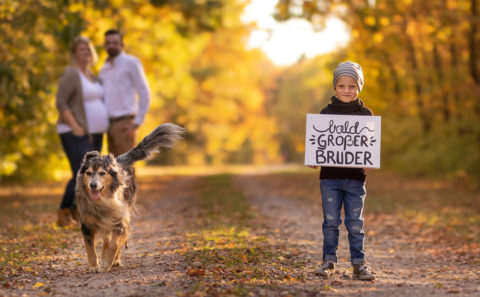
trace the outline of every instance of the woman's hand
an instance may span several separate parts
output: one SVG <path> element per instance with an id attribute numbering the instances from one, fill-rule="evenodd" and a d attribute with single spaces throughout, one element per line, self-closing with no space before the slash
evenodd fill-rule
<path id="1" fill-rule="evenodd" d="M 84 130 L 81 126 L 78 125 L 72 128 L 72 134 L 78 137 L 83 136 L 86 134 Z"/>
<path id="2" fill-rule="evenodd" d="M 86 132 L 78 123 L 72 113 L 71 110 L 67 109 L 60 114 L 61 120 L 69 126 L 71 127 L 73 135 L 78 137 L 83 136 L 87 133 Z"/>

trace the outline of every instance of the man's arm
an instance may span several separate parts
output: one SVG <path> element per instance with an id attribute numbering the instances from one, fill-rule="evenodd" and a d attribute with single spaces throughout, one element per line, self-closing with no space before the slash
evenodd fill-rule
<path id="1" fill-rule="evenodd" d="M 144 120 L 146 114 L 149 108 L 150 102 L 150 91 L 146 77 L 142 65 L 138 59 L 135 59 L 133 66 L 133 75 L 132 75 L 135 88 L 139 98 L 139 105 L 138 112 L 134 120 L 135 125 L 138 126 L 142 124 Z"/>

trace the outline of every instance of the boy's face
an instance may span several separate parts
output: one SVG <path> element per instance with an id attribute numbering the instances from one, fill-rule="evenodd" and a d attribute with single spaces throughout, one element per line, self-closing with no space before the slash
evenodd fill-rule
<path id="1" fill-rule="evenodd" d="M 336 97 L 342 102 L 347 103 L 355 101 L 359 93 L 359 89 L 357 83 L 355 79 L 349 76 L 340 76 L 337 81 L 335 87 Z"/>

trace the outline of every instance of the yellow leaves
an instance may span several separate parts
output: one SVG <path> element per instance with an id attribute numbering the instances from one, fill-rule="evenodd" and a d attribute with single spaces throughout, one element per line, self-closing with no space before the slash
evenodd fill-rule
<path id="1" fill-rule="evenodd" d="M 28 267 L 24 267 L 23 270 L 23 271 L 31 273 L 32 272 L 34 272 L 34 269 L 32 267 L 26 266 Z"/>
<path id="2" fill-rule="evenodd" d="M 384 35 L 380 32 L 376 32 L 373 36 L 373 41 L 377 43 L 379 43 L 383 42 L 384 38 Z"/>
<path id="3" fill-rule="evenodd" d="M 241 237 L 246 238 L 250 236 L 249 232 L 246 230 L 242 230 L 244 231 L 241 231 L 238 233 L 237 234 L 238 237 Z"/>
<path id="4" fill-rule="evenodd" d="M 251 89 L 248 93 L 247 91 L 245 103 L 246 108 L 252 111 L 258 111 L 260 107 L 261 107 L 264 100 L 263 93 L 259 91 L 261 90 L 255 89 Z"/>
<path id="5" fill-rule="evenodd" d="M 402 22 L 402 21 L 404 17 L 403 15 L 399 14 L 395 14 L 393 17 L 393 19 L 395 23 L 399 23 Z"/>
<path id="6" fill-rule="evenodd" d="M 18 153 L 14 153 L 12 154 L 8 154 L 4 157 L 3 161 L 0 157 L 0 174 L 9 175 L 10 175 L 16 171 L 17 167 L 17 162 L 21 157 L 22 156 Z"/>
<path id="7" fill-rule="evenodd" d="M 422 28 L 423 30 L 423 32 L 427 33 L 425 34 L 430 34 L 436 31 L 437 29 L 436 27 L 430 24 L 423 24 Z"/>
<path id="8" fill-rule="evenodd" d="M 39 288 L 44 287 L 44 283 L 40 282 L 35 283 L 32 287 L 34 289 L 35 289 Z"/>
<path id="9" fill-rule="evenodd" d="M 333 287 L 326 282 L 323 287 L 323 290 L 328 291 L 335 291 L 335 289 L 333 289 Z"/>
<path id="10" fill-rule="evenodd" d="M 404 4 L 408 5 L 407 6 L 412 4 L 413 2 L 413 0 L 402 0 Z"/>
<path id="11" fill-rule="evenodd" d="M 376 24 L 376 20 L 374 16 L 366 16 L 364 19 L 364 23 L 369 26 L 374 26 Z"/>
<path id="12" fill-rule="evenodd" d="M 27 156 L 30 156 L 34 153 L 34 149 L 30 139 L 24 138 L 20 139 L 18 147 L 18 148 L 23 154 Z"/>
<path id="13" fill-rule="evenodd" d="M 138 57 L 144 65 L 152 92 L 152 104 L 146 120 L 146 126 L 161 121 L 177 121 L 191 132 L 195 152 L 188 151 L 187 147 L 177 154 L 186 158 L 189 163 L 201 164 L 207 162 L 206 151 L 219 163 L 234 159 L 234 154 L 241 154 L 244 161 L 251 161 L 250 154 L 265 162 L 267 156 L 278 157 L 274 137 L 275 128 L 270 125 L 265 135 L 248 133 L 261 128 L 260 124 L 252 125 L 250 118 L 264 122 L 271 118 L 263 112 L 265 101 L 258 77 L 265 74 L 260 66 L 264 61 L 263 55 L 254 54 L 242 46 L 248 32 L 248 27 L 238 22 L 242 9 L 229 9 L 221 12 L 223 20 L 233 26 L 214 32 L 197 32 L 185 21 L 185 15 L 177 6 L 170 3 L 156 7 L 147 2 L 130 3 L 114 0 L 105 8 L 95 7 L 91 1 L 73 2 L 61 9 L 47 1 L 51 8 L 60 11 L 55 16 L 61 16 L 54 23 L 60 26 L 51 32 L 44 29 L 52 20 L 52 16 L 44 15 L 38 17 L 37 27 L 31 32 L 23 29 L 14 30 L 8 22 L 0 25 L 0 32 L 4 28 L 12 33 L 7 37 L 13 40 L 12 47 L 15 51 L 21 50 L 18 56 L 42 58 L 28 67 L 37 76 L 59 72 L 64 67 L 69 53 L 63 48 L 72 36 L 60 37 L 55 30 L 63 30 L 62 25 L 71 27 L 73 33 L 85 28 L 80 34 L 91 37 L 100 53 L 100 61 L 106 58 L 105 50 L 101 49 L 105 30 L 123 23 L 122 30 L 126 32 L 125 39 L 126 51 Z M 40 134 L 53 133 L 57 114 L 54 105 L 54 87 L 46 86 L 42 93 L 31 89 L 40 82 L 30 80 L 22 68 L 15 77 L 19 85 L 45 99 L 53 111 L 38 121 L 36 129 L 42 126 Z M 30 156 L 37 152 L 44 153 L 40 148 L 51 147 L 52 140 L 43 136 L 34 141 L 26 136 L 19 150 L 22 154 Z M 0 173 L 14 174 L 21 171 L 13 161 L 4 161 L 0 156 Z M 49 56 L 40 56 L 39 46 L 24 43 L 28 36 L 37 36 L 47 50 Z M 18 8 L 18 3 L 0 5 L 0 16 Z M 61 164 L 57 161 L 55 165 L 48 169 L 48 174 L 56 173 Z M 255 143 L 255 148 L 245 154 L 246 143 Z M 23 129 L 18 125 L 11 128 L 10 132 L 20 134 Z M 75 14 L 83 16 L 73 24 L 71 16 Z M 58 78 L 53 77 L 46 80 L 54 86 Z M 23 104 L 24 97 L 13 94 L 12 99 L 18 97 Z M 238 8 L 237 4 L 226 4 L 225 7 Z M 98 71 L 102 62 L 95 64 L 94 71 Z M 65 58 L 59 60 L 55 53 L 59 53 Z M 9 55 L 17 55 L 12 51 L 6 50 Z M 210 18 L 207 14 L 199 18 Z M 45 71 L 45 65 L 52 69 Z M 54 57 L 56 64 L 50 63 Z M 19 66 L 23 63 L 11 63 Z"/>
<path id="14" fill-rule="evenodd" d="M 75 13 L 76 12 L 83 12 L 86 8 L 81 1 L 77 1 L 79 2 L 72 2 L 74 3 L 70 4 L 69 9 L 70 11 Z"/>
<path id="15" fill-rule="evenodd" d="M 406 31 L 407 35 L 411 36 L 415 36 L 417 31 L 417 28 L 415 23 L 413 22 L 408 22 Z"/>
<path id="16" fill-rule="evenodd" d="M 379 23 L 383 26 L 388 26 L 390 23 L 390 19 L 386 17 L 382 16 L 381 18 L 380 16 Z"/>
<path id="17" fill-rule="evenodd" d="M 451 10 L 457 9 L 459 5 L 458 0 L 447 0 L 446 3 L 446 7 Z"/>
<path id="18" fill-rule="evenodd" d="M 451 36 L 452 35 L 452 31 L 451 28 L 442 28 L 442 29 L 437 31 L 436 36 L 440 41 L 444 42 L 448 40 Z"/>
<path id="19" fill-rule="evenodd" d="M 192 104 L 192 97 L 182 96 L 178 96 L 177 99 L 177 103 L 179 107 L 181 107 L 186 108 Z"/>
<path id="20" fill-rule="evenodd" d="M 15 172 L 17 168 L 17 164 L 14 162 L 6 160 L 2 160 L 1 162 L 0 160 L 0 174 L 5 175 L 10 175 Z"/>
<path id="21" fill-rule="evenodd" d="M 305 151 L 305 144 L 303 143 L 298 143 L 297 145 L 296 143 L 295 150 L 296 152 L 300 153 Z"/>
<path id="22" fill-rule="evenodd" d="M 359 31 L 355 29 L 352 29 L 351 33 L 351 37 L 354 39 L 358 38 L 360 35 Z"/>

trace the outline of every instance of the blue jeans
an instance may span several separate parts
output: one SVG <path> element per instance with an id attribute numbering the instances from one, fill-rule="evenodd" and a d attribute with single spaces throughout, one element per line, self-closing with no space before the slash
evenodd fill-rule
<path id="1" fill-rule="evenodd" d="M 69 161 L 72 173 L 72 177 L 67 184 L 60 206 L 61 209 L 66 208 L 74 208 L 74 200 L 76 179 L 76 175 L 81 165 L 84 156 L 87 152 L 95 150 L 100 152 L 102 147 L 103 134 L 91 134 L 92 138 L 91 142 L 88 135 L 80 136 L 76 136 L 71 132 L 59 134 L 63 148 Z"/>
<path id="2" fill-rule="evenodd" d="M 342 203 L 344 205 L 345 217 L 345 225 L 348 231 L 348 237 L 350 248 L 351 261 L 352 265 L 359 264 L 365 262 L 364 245 L 364 221 L 362 215 L 366 193 L 365 182 L 349 179 L 322 179 L 320 182 L 324 220 L 322 227 L 324 237 L 323 252 L 323 260 L 337 261 L 336 252 L 338 247 L 339 235 L 339 225 L 342 223 L 341 214 Z"/>

